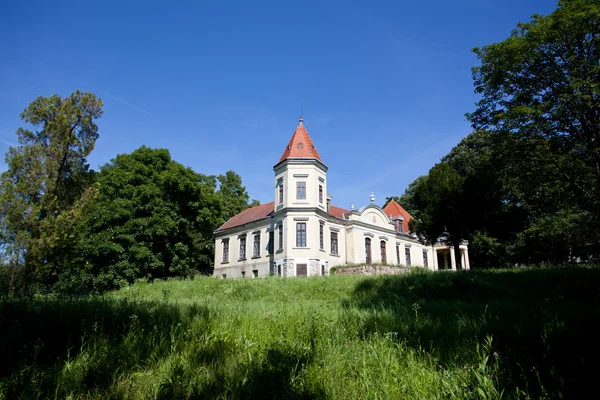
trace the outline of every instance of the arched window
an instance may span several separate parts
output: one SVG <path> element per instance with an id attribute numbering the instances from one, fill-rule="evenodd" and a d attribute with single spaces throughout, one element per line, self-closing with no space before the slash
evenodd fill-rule
<path id="1" fill-rule="evenodd" d="M 372 262 L 371 251 L 371 239 L 369 238 L 365 238 L 365 249 L 366 259 L 366 263 L 369 264 Z"/>
<path id="2" fill-rule="evenodd" d="M 386 262 L 387 264 L 386 251 L 386 243 L 383 239 L 380 243 L 381 255 L 381 262 L 385 264 Z"/>

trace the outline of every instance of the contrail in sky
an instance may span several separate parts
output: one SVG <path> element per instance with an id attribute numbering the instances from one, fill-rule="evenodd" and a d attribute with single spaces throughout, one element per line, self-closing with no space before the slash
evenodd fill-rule
<path id="1" fill-rule="evenodd" d="M 0 142 L 1 142 L 9 146 L 13 146 L 14 147 L 19 146 L 16 143 L 6 140 L 2 138 L 0 138 Z"/>
<path id="2" fill-rule="evenodd" d="M 61 73 L 59 73 L 73 80 L 77 81 L 81 84 L 112 98 L 113 99 L 144 113 L 148 115 L 152 115 L 151 113 L 145 110 L 125 101 L 119 98 L 99 89 L 88 84 L 74 77 L 67 74 Z"/>
<path id="3" fill-rule="evenodd" d="M 79 81 L 79 83 L 88 87 L 94 90 L 112 98 L 122 103 L 138 110 L 149 115 L 153 115 L 151 113 L 143 109 L 129 103 L 119 98 L 99 89 L 92 86 L 81 81 Z"/>

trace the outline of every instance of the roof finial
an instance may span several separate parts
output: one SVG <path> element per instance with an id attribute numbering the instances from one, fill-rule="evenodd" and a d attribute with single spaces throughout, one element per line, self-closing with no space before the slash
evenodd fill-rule
<path id="1" fill-rule="evenodd" d="M 299 125 L 303 125 L 303 97 L 301 100 L 301 113 L 299 121 Z"/>

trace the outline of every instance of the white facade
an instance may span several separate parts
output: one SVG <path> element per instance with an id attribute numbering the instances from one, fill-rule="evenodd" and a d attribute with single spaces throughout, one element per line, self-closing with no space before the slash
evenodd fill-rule
<path id="1" fill-rule="evenodd" d="M 390 218 L 380 207 L 375 205 L 373 196 L 370 204 L 358 210 L 346 210 L 331 206 L 327 192 L 327 168 L 314 149 L 315 157 L 295 157 L 292 145 L 297 146 L 298 154 L 306 153 L 303 141 L 315 149 L 301 121 L 282 159 L 274 168 L 274 187 L 272 208 L 271 203 L 246 210 L 233 218 L 215 232 L 215 247 L 214 276 L 223 278 L 260 277 L 275 275 L 288 277 L 328 275 L 331 267 L 350 264 L 372 264 L 409 265 L 433 269 L 457 269 L 453 251 L 445 245 L 424 246 L 411 234 L 402 232 L 396 223 L 401 217 Z M 466 244 L 461 246 L 461 265 L 469 270 L 468 250 Z"/>

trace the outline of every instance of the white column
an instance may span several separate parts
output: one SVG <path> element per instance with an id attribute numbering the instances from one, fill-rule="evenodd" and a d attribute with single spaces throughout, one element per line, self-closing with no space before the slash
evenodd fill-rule
<path id="1" fill-rule="evenodd" d="M 456 262 L 454 250 L 453 248 L 450 249 L 451 263 L 451 268 L 452 270 L 456 270 Z"/>
<path id="2" fill-rule="evenodd" d="M 470 270 L 470 264 L 469 260 L 468 249 L 464 249 L 465 261 L 465 268 L 466 270 Z"/>
<path id="3" fill-rule="evenodd" d="M 437 270 L 439 269 L 437 257 L 437 251 L 432 245 L 432 259 L 433 257 L 432 264 L 432 270 L 436 271 Z"/>

